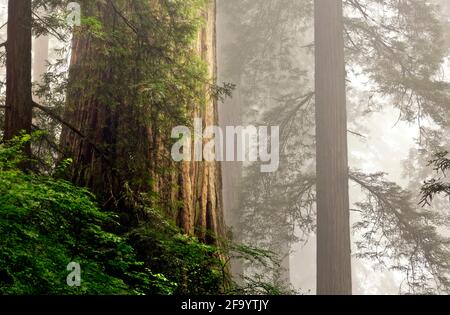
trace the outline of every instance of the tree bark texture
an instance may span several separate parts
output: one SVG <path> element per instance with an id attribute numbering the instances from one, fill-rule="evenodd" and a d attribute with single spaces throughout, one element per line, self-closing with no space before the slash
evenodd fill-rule
<path id="1" fill-rule="evenodd" d="M 160 134 L 157 115 L 146 124 L 140 120 L 143 115 L 131 104 L 120 104 L 116 107 L 105 104 L 96 96 L 104 92 L 101 83 L 99 87 L 84 86 L 70 94 L 65 116 L 77 129 L 82 131 L 86 138 L 82 138 L 67 128 L 63 130 L 61 139 L 68 156 L 73 158 L 73 181 L 81 185 L 91 188 L 105 206 L 112 205 L 118 202 L 116 196 L 123 194 L 125 186 L 133 183 L 132 190 L 136 192 L 155 192 L 158 196 L 153 205 L 166 209 L 167 213 L 173 217 L 186 234 L 193 235 L 208 243 L 215 243 L 217 236 L 222 237 L 224 229 L 223 223 L 220 168 L 218 162 L 189 162 L 175 163 L 171 161 L 170 152 L 166 139 L 168 135 Z M 97 61 L 96 51 L 102 49 L 94 39 L 88 36 L 75 35 L 73 42 L 70 80 L 74 86 L 79 82 L 94 81 L 109 82 L 121 74 L 113 71 L 106 62 L 102 68 L 90 69 L 89 65 Z M 200 31 L 194 47 L 208 67 L 208 75 L 211 80 L 215 80 L 216 70 L 215 27 L 215 1 L 211 1 L 206 9 L 201 13 L 207 22 Z M 218 124 L 217 101 L 210 97 L 204 106 L 193 104 L 194 108 L 190 114 L 191 118 L 202 118 L 204 127 Z M 102 22 L 112 28 L 119 18 L 111 19 L 116 13 L 106 4 L 102 11 Z M 162 174 L 156 170 L 161 168 L 174 170 Z M 136 180 L 147 177 L 151 178 L 151 183 Z M 135 163 L 130 159 L 131 155 L 141 162 Z M 139 169 L 131 169 L 134 164 L 142 165 Z M 209 95 L 209 88 L 205 86 L 204 94 Z M 152 1 L 151 5 L 157 5 L 158 1 Z M 130 215 L 129 220 L 137 220 Z M 153 109 L 153 116 L 158 114 Z"/>
<path id="2" fill-rule="evenodd" d="M 23 131 L 27 133 L 31 133 L 32 117 L 32 94 L 31 71 L 32 64 L 31 60 L 32 38 L 32 26 L 31 0 L 10 0 L 8 6 L 8 23 L 6 53 L 7 64 L 6 83 L 6 103 L 4 137 L 6 141 L 18 135 Z M 31 154 L 29 145 L 27 145 L 24 152 L 29 155 Z"/>
<path id="3" fill-rule="evenodd" d="M 179 223 L 187 234 L 195 235 L 206 242 L 210 243 L 214 243 L 216 237 L 223 238 L 225 235 L 224 219 L 222 203 L 222 179 L 220 163 L 203 161 L 199 162 L 191 161 L 193 162 L 183 162 L 181 175 L 183 207 L 179 217 Z M 204 27 L 199 32 L 196 45 L 196 50 L 208 67 L 208 77 L 213 83 L 217 75 L 216 32 L 216 0 L 211 0 L 207 7 L 202 13 L 205 23 Z M 209 96 L 205 106 L 197 106 L 192 114 L 192 118 L 201 118 L 203 122 L 203 127 L 212 126 L 218 126 L 219 122 L 217 100 Z M 205 87 L 205 92 L 208 96 L 208 87 Z M 209 140 L 204 138 L 204 145 Z"/>
<path id="4" fill-rule="evenodd" d="M 345 71 L 343 32 L 343 16 L 342 1 L 330 0 L 315 0 L 315 13 L 316 95 L 317 177 L 317 294 L 322 295 L 341 295 L 352 294 L 349 209 L 347 133 Z"/>

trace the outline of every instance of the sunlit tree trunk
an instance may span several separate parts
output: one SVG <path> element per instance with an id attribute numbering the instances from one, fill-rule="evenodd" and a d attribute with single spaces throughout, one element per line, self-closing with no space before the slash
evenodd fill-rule
<path id="1" fill-rule="evenodd" d="M 342 0 L 315 0 L 315 11 L 316 97 L 316 126 L 317 148 L 317 291 L 318 295 L 339 294 L 352 294 L 350 239 L 349 214 L 348 178 L 347 133 L 344 47 L 343 38 L 343 17 Z"/>
<path id="2" fill-rule="evenodd" d="M 6 53 L 7 62 L 6 86 L 6 103 L 5 118 L 4 139 L 8 140 L 18 135 L 22 131 L 31 132 L 32 116 L 32 93 L 31 72 L 32 36 L 31 32 L 32 26 L 31 0 L 10 0 L 8 6 L 8 23 Z M 31 154 L 30 146 L 28 144 L 25 149 L 26 154 Z"/>
<path id="3" fill-rule="evenodd" d="M 215 243 L 217 237 L 221 238 L 225 236 L 222 200 L 222 177 L 220 163 L 216 162 L 211 162 L 203 161 L 201 162 L 184 162 L 182 168 L 181 181 L 182 185 L 183 207 L 179 217 L 179 224 L 187 234 L 195 235 L 206 242 L 211 243 Z M 208 75 L 210 80 L 215 81 L 217 74 L 216 33 L 216 0 L 211 0 L 203 12 L 203 17 L 205 21 L 205 26 L 199 31 L 197 42 L 197 50 L 202 59 L 208 65 Z M 203 127 L 211 126 L 215 126 L 219 125 L 218 116 L 217 100 L 209 95 L 205 108 L 198 107 L 194 110 L 192 118 L 202 118 L 203 123 Z M 207 86 L 204 93 L 209 94 Z M 210 140 L 204 139 L 205 143 Z"/>
<path id="4" fill-rule="evenodd" d="M 194 235 L 206 243 L 214 243 L 217 236 L 224 236 L 224 226 L 222 210 L 221 177 L 220 164 L 216 162 L 183 162 L 170 176 L 159 174 L 158 168 L 176 168 L 178 165 L 168 165 L 170 158 L 170 151 L 162 139 L 167 136 L 159 134 L 158 117 L 150 117 L 148 124 L 143 124 L 138 111 L 133 104 L 120 104 L 120 108 L 106 104 L 96 97 L 102 88 L 101 84 L 110 82 L 111 78 L 118 75 L 119 70 L 110 69 L 108 62 L 102 62 L 99 70 L 96 50 L 102 49 L 94 38 L 76 34 L 73 43 L 70 77 L 70 82 L 75 86 L 87 81 L 100 82 L 100 87 L 83 86 L 68 95 L 68 104 L 64 118 L 86 135 L 85 139 L 65 126 L 62 133 L 61 140 L 64 149 L 73 160 L 73 181 L 89 188 L 95 192 L 104 205 L 108 206 L 113 203 L 122 192 L 124 183 L 137 182 L 133 176 L 151 178 L 151 184 L 133 188 L 134 192 L 145 192 L 151 190 L 159 195 L 158 207 L 168 210 L 186 234 Z M 216 78 L 216 66 L 215 1 L 210 1 L 209 5 L 202 12 L 206 22 L 204 27 L 200 30 L 194 47 L 207 65 L 211 82 Z M 205 105 L 193 104 L 196 108 L 189 114 L 193 118 L 202 118 L 204 127 L 217 124 L 218 119 L 216 99 L 209 97 Z M 116 21 L 112 18 L 116 13 L 108 4 L 99 7 L 101 19 L 106 28 Z M 127 173 L 130 153 L 142 164 L 139 172 Z M 204 95 L 209 95 L 209 87 L 205 85 Z M 94 71 L 91 67 L 92 63 L 98 66 Z M 138 77 L 136 84 L 145 79 Z M 158 1 L 152 1 L 152 5 L 158 5 Z M 159 115 L 155 110 L 152 115 Z M 130 142 L 136 143 L 135 147 Z"/>

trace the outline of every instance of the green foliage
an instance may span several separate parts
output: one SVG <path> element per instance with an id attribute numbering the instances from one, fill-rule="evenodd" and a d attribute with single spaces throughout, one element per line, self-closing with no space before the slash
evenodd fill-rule
<path id="1" fill-rule="evenodd" d="M 294 295 L 299 293 L 289 288 L 285 288 L 282 284 L 277 284 L 267 280 L 267 274 L 257 273 L 251 276 L 242 276 L 243 285 L 236 285 L 234 293 L 241 295 Z"/>
<path id="2" fill-rule="evenodd" d="M 163 291 L 164 277 L 157 275 L 153 281 L 150 271 L 144 269 L 142 264 L 136 260 L 133 248 L 122 237 L 106 231 L 103 226 L 115 226 L 115 218 L 110 214 L 100 211 L 89 192 L 68 182 L 37 174 L 26 174 L 15 167 L 20 161 L 22 143 L 29 141 L 30 136 L 25 135 L 6 144 L 0 144 L 0 232 L 2 236 L 0 240 L 0 294 L 142 294 L 148 285 L 160 286 Z M 82 282 L 81 287 L 69 287 L 66 283 L 66 278 L 69 273 L 66 268 L 70 262 L 80 263 L 82 270 L 81 276 Z"/>
<path id="3" fill-rule="evenodd" d="M 77 187 L 66 181 L 48 176 L 22 172 L 16 167 L 23 161 L 22 146 L 33 138 L 27 134 L 0 145 L 0 232 L 2 236 L 0 243 L 0 294 L 213 294 L 232 293 L 275 294 L 283 291 L 261 278 L 244 278 L 244 285 L 238 285 L 230 279 L 228 261 L 224 258 L 231 256 L 248 261 L 268 265 L 271 258 L 269 253 L 245 246 L 226 243 L 217 246 L 204 244 L 196 238 L 181 234 L 180 229 L 160 211 L 145 206 L 148 200 L 144 198 L 132 205 L 141 211 L 147 220 L 125 236 L 110 232 L 120 230 L 116 216 L 100 211 L 94 200 L 94 196 L 86 189 Z M 65 283 L 68 272 L 65 267 L 72 261 L 81 264 L 81 287 L 70 287 Z M 61 168 L 67 167 L 70 159 L 61 163 Z"/>
<path id="4" fill-rule="evenodd" d="M 166 275 L 166 288 L 174 294 L 289 294 L 294 293 L 288 288 L 284 288 L 282 284 L 276 283 L 265 275 L 256 276 L 243 274 L 239 282 L 231 278 L 229 261 L 235 259 L 255 268 L 265 267 L 265 269 L 280 270 L 280 266 L 274 253 L 223 239 L 216 239 L 214 245 L 204 243 L 195 237 L 184 235 L 174 222 L 165 215 L 162 210 L 148 207 L 148 196 L 142 195 L 140 201 L 134 200 L 134 207 L 140 209 L 139 213 L 145 223 L 140 225 L 129 233 L 130 242 L 139 254 L 139 258 L 145 262 L 145 266 L 155 272 Z"/>
<path id="5" fill-rule="evenodd" d="M 134 207 L 139 209 L 141 216 L 145 218 L 140 225 L 129 232 L 129 238 L 130 242 L 139 254 L 139 258 L 145 262 L 145 266 L 155 272 L 165 276 L 167 286 L 163 289 L 174 294 L 217 294 L 223 292 L 229 277 L 225 262 L 223 252 L 218 246 L 210 245 L 200 242 L 197 238 L 183 235 L 175 223 L 171 220 L 160 210 L 148 207 L 148 196 L 142 196 L 140 201 L 134 201 Z"/>
<path id="6" fill-rule="evenodd" d="M 25 157 L 21 149 L 23 145 L 31 140 L 31 136 L 26 134 L 22 134 L 21 136 L 10 140 L 8 144 L 0 144 L 0 170 L 4 171 L 9 170 L 15 169 L 25 158 Z"/>
<path id="7" fill-rule="evenodd" d="M 225 258 L 228 253 L 224 247 L 205 244 L 195 238 L 182 235 L 175 223 L 166 218 L 165 210 L 157 211 L 147 205 L 155 204 L 145 199 L 131 204 L 125 200 L 129 190 L 134 194 L 149 190 L 149 163 L 159 164 L 156 172 L 166 172 L 172 165 L 163 161 L 150 161 L 148 151 L 155 151 L 156 143 L 148 145 L 149 129 L 153 138 L 167 147 L 171 144 L 170 129 L 180 123 L 187 124 L 193 110 L 202 111 L 209 96 L 216 98 L 230 95 L 233 85 L 216 86 L 207 77 L 207 67 L 199 57 L 194 44 L 203 21 L 201 16 L 206 0 L 128 0 L 102 1 L 82 0 L 81 26 L 73 28 L 75 40 L 89 40 L 88 51 L 80 51 L 82 62 L 71 65 L 71 74 L 69 79 L 67 68 L 69 49 L 60 49 L 61 58 L 51 65 L 40 86 L 35 89 L 41 102 L 59 116 L 95 100 L 95 110 L 107 112 L 115 122 L 98 121 L 95 130 L 74 124 L 88 138 L 95 142 L 106 161 L 114 160 L 112 181 L 120 187 L 109 196 L 101 195 L 110 184 L 99 176 L 94 179 L 100 182 L 96 197 L 99 201 L 113 200 L 106 209 L 134 219 L 123 220 L 99 209 L 91 192 L 59 178 L 71 164 L 71 159 L 54 162 L 66 153 L 59 145 L 60 123 L 46 113 L 34 111 L 36 127 L 47 131 L 38 145 L 33 142 L 37 160 L 44 162 L 47 175 L 21 172 L 17 167 L 23 160 L 21 145 L 32 138 L 27 135 L 0 146 L 0 277 L 0 294 L 213 294 L 231 292 L 277 292 L 276 286 L 269 285 L 261 279 L 251 280 L 253 289 L 239 289 L 229 278 L 228 264 Z M 56 0 L 34 0 L 34 10 L 44 8 L 52 13 L 34 20 L 33 28 L 35 35 L 50 34 L 62 41 L 67 40 L 70 28 L 64 25 L 64 8 L 68 1 Z M 73 261 L 80 263 L 82 270 L 82 283 L 80 288 L 71 288 L 66 284 L 67 264 Z M 259 251 L 237 248 L 246 259 L 263 260 Z M 84 165 L 75 165 L 74 170 L 84 169 Z M 75 116 L 68 114 L 68 121 Z M 95 137 L 98 130 L 102 137 Z M 150 192 L 156 200 L 156 193 Z"/>
<path id="8" fill-rule="evenodd" d="M 228 242 L 226 245 L 228 256 L 238 261 L 252 271 L 243 273 L 245 274 L 238 275 L 236 280 L 233 281 L 228 289 L 227 293 L 231 294 L 248 295 L 289 295 L 298 293 L 282 280 L 281 273 L 284 271 L 276 253 L 247 245 L 232 242 Z"/>
<path id="9" fill-rule="evenodd" d="M 199 242 L 196 238 L 189 237 L 185 235 L 178 234 L 170 239 L 161 241 L 161 246 L 165 248 L 164 253 L 158 258 L 170 262 L 165 268 L 170 268 L 175 275 L 180 278 L 185 277 L 187 281 L 181 282 L 184 285 L 179 289 L 179 293 L 213 294 L 221 291 L 222 281 L 226 276 L 226 272 L 221 259 L 219 249 L 216 247 Z"/>

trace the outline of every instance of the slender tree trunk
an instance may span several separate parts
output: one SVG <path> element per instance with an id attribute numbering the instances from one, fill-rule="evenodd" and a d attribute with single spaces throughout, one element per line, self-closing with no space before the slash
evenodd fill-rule
<path id="1" fill-rule="evenodd" d="M 31 27 L 31 0 L 10 0 L 8 6 L 8 23 L 6 52 L 7 64 L 6 85 L 7 83 L 6 94 L 5 129 L 4 137 L 6 141 L 20 134 L 21 131 L 31 133 L 32 115 L 32 94 L 31 71 L 32 38 Z M 32 153 L 28 144 L 25 149 L 25 153 L 29 155 Z"/>
<path id="2" fill-rule="evenodd" d="M 341 0 L 315 0 L 315 7 L 316 89 L 316 121 L 317 153 L 317 294 L 322 295 L 343 295 L 352 293 L 349 214 L 347 136 L 345 76 L 344 46 L 343 39 L 343 12 Z"/>

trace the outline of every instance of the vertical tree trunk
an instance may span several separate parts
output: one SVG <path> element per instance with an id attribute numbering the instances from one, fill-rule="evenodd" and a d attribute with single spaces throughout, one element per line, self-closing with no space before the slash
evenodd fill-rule
<path id="1" fill-rule="evenodd" d="M 343 40 L 343 12 L 341 0 L 315 0 L 315 6 L 316 90 L 316 126 L 317 148 L 317 291 L 318 295 L 339 294 L 352 294 L 349 214 L 347 136 L 345 77 L 344 45 Z"/>
<path id="2" fill-rule="evenodd" d="M 32 95 L 31 72 L 32 37 L 31 30 L 31 0 L 10 0 L 8 6 L 8 23 L 6 52 L 7 64 L 6 85 L 7 83 L 6 94 L 5 129 L 4 138 L 8 140 L 20 134 L 21 131 L 31 133 L 32 115 Z M 25 149 L 25 153 L 29 155 L 32 153 L 28 144 Z"/>
<path id="3" fill-rule="evenodd" d="M 222 181 L 220 164 L 217 162 L 211 162 L 203 161 L 201 162 L 184 162 L 182 168 L 182 186 L 181 190 L 184 204 L 179 218 L 180 226 L 184 228 L 185 233 L 197 236 L 204 241 L 210 243 L 214 243 L 217 237 L 221 238 L 225 236 L 224 222 L 222 204 Z M 216 40 L 216 0 L 211 0 L 203 12 L 203 17 L 205 20 L 205 26 L 199 31 L 197 42 L 197 50 L 202 59 L 208 65 L 208 76 L 211 81 L 215 81 L 217 75 Z M 194 118 L 201 118 L 203 122 L 203 127 L 211 126 L 215 126 L 219 125 L 218 116 L 217 100 L 208 95 L 208 100 L 203 108 L 197 107 L 192 116 Z M 205 93 L 208 94 L 207 87 L 205 87 Z M 205 139 L 205 143 L 210 140 Z"/>
<path id="4" fill-rule="evenodd" d="M 81 185 L 89 187 L 97 196 L 99 200 L 107 206 L 123 192 L 124 183 L 138 182 L 135 177 L 143 177 L 147 184 L 149 176 L 152 183 L 147 186 L 131 187 L 133 192 L 141 192 L 151 190 L 157 194 L 159 198 L 155 203 L 172 215 L 175 207 L 177 223 L 186 234 L 198 236 L 202 240 L 209 243 L 214 243 L 217 236 L 224 236 L 224 227 L 222 210 L 221 179 L 220 164 L 216 162 L 184 162 L 169 176 L 158 171 L 161 168 L 175 168 L 170 159 L 170 150 L 167 146 L 166 135 L 161 133 L 156 110 L 147 124 L 142 123 L 139 113 L 132 102 L 120 104 L 120 108 L 109 106 L 96 96 L 103 89 L 101 84 L 110 82 L 120 71 L 111 69 L 109 63 L 100 59 L 102 67 L 93 71 L 89 66 L 99 60 L 96 51 L 99 45 L 93 37 L 77 34 L 74 38 L 71 64 L 70 81 L 76 85 L 90 80 L 101 83 L 97 87 L 83 86 L 68 95 L 68 103 L 65 115 L 65 119 L 88 136 L 84 139 L 67 128 L 63 128 L 61 139 L 62 146 L 73 159 L 73 181 Z M 211 1 L 202 13 L 206 23 L 200 31 L 193 47 L 207 65 L 209 78 L 213 81 L 216 75 L 216 62 L 215 1 Z M 208 95 L 208 100 L 202 105 L 198 104 L 188 115 L 193 118 L 202 118 L 204 127 L 218 124 L 217 101 Z M 101 22 L 111 29 L 120 17 L 113 18 L 116 14 L 108 3 L 98 8 Z M 145 160 L 139 171 L 127 172 L 127 168 L 130 164 L 130 151 L 137 161 Z M 205 83 L 204 94 L 209 95 L 209 87 Z M 151 5 L 158 7 L 159 1 L 151 1 Z M 96 150 L 94 144 L 103 151 Z M 146 80 L 140 77 L 136 80 Z"/>
<path id="5" fill-rule="evenodd" d="M 108 201 L 113 200 L 118 190 L 113 173 L 115 158 L 116 140 L 116 131 L 117 112 L 116 108 L 105 103 L 98 95 L 102 95 L 103 83 L 107 86 L 110 80 L 112 68 L 96 55 L 96 50 L 101 48 L 102 44 L 91 36 L 81 33 L 76 33 L 72 41 L 72 48 L 69 77 L 69 87 L 64 117 L 68 121 L 87 137 L 82 138 L 64 125 L 60 139 L 63 150 L 73 161 L 72 181 L 79 185 L 88 187 L 96 194 L 99 201 L 108 205 Z M 86 14 L 98 11 L 98 15 L 105 28 L 112 28 L 114 13 L 110 6 L 99 3 L 89 8 Z M 96 61 L 102 63 L 102 67 L 95 67 Z M 88 85 L 90 81 L 94 82 Z"/>

